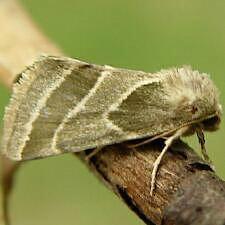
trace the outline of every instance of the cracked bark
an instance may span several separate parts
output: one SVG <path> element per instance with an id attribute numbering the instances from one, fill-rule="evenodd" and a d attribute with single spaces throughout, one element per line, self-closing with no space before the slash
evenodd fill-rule
<path id="1" fill-rule="evenodd" d="M 126 148 L 125 145 L 120 144 L 106 147 L 89 161 L 85 160 L 85 157 L 90 151 L 83 152 L 77 155 L 100 179 L 104 183 L 114 192 L 147 224 L 153 224 L 178 225 L 187 224 L 206 225 L 210 224 L 221 225 L 225 225 L 225 182 L 215 175 L 207 164 L 202 161 L 190 147 L 181 141 L 176 142 L 170 149 L 164 158 L 157 176 L 157 183 L 154 196 L 150 197 L 150 181 L 153 164 L 163 146 L 163 142 L 159 140 L 150 144 L 140 147 L 135 151 Z M 44 52 L 56 55 L 62 55 L 61 50 L 57 47 L 41 33 L 37 27 L 26 13 L 16 1 L 12 0 L 0 0 L 0 25 L 1 29 L 0 42 L 0 79 L 6 86 L 10 88 L 15 77 L 24 67 L 32 62 L 39 54 Z M 3 174 L 3 182 L 4 180 L 3 193 L 9 194 L 13 173 L 18 165 L 8 161 L 4 163 Z M 9 177 L 9 171 L 12 171 Z"/>

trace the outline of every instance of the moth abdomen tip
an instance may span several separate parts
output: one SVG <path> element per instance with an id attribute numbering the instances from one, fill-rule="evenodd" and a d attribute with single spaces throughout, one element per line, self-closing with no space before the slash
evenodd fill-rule
<path id="1" fill-rule="evenodd" d="M 85 63 L 79 65 L 79 69 L 89 69 L 93 68 L 93 64 Z"/>

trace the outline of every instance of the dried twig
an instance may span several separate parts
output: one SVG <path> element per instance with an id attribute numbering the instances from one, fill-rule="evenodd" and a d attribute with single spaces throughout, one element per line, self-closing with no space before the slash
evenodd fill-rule
<path id="1" fill-rule="evenodd" d="M 14 182 L 14 178 L 16 174 L 16 172 L 20 165 L 19 163 L 15 163 L 9 160 L 4 157 L 2 157 L 2 162 L 1 160 L 2 166 L 2 192 L 3 214 L 3 218 L 5 222 L 6 225 L 8 225 L 10 224 L 9 207 L 9 197 L 11 192 L 13 188 Z"/>
<path id="2" fill-rule="evenodd" d="M 209 224 L 221 225 L 225 223 L 225 183 L 221 180 L 211 171 L 210 167 L 201 160 L 187 145 L 180 141 L 173 145 L 170 152 L 165 157 L 159 171 L 155 194 L 152 198 L 150 195 L 150 181 L 152 166 L 162 147 L 162 143 L 158 141 L 148 145 L 142 146 L 135 151 L 128 149 L 123 145 L 115 145 L 107 147 L 89 160 L 88 162 L 85 157 L 90 151 L 76 155 L 110 188 L 147 224 L 200 224 L 204 225 Z M 18 73 L 36 57 L 39 53 L 44 52 L 60 55 L 60 50 L 53 45 L 38 29 L 17 2 L 10 0 L 2 0 L 0 3 L 0 25 L 1 29 L 0 42 L 0 78 L 9 88 L 15 76 Z M 8 180 L 5 176 L 5 190 L 11 180 L 13 173 L 9 173 Z M 11 166 L 8 162 L 4 170 L 14 171 L 15 165 Z"/>

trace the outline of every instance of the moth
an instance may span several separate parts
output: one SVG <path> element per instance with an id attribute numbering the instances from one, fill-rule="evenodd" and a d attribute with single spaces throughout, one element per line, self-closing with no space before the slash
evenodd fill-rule
<path id="1" fill-rule="evenodd" d="M 217 129 L 220 122 L 222 110 L 219 100 L 217 88 L 207 74 L 201 73 L 188 67 L 174 68 L 152 73 L 95 65 L 69 58 L 50 56 L 41 56 L 34 64 L 26 68 L 20 75 L 13 87 L 13 93 L 9 105 L 6 109 L 4 119 L 4 128 L 2 144 L 2 153 L 14 160 L 26 160 L 56 155 L 69 152 L 77 152 L 101 147 L 130 140 L 148 138 L 148 140 L 140 143 L 132 148 L 159 138 L 165 138 L 165 145 L 154 164 L 151 185 L 151 194 L 153 192 L 158 167 L 163 156 L 174 140 L 182 136 L 196 133 L 200 141 L 204 158 L 209 160 L 204 145 L 204 136 L 203 131 L 213 131 Z"/>

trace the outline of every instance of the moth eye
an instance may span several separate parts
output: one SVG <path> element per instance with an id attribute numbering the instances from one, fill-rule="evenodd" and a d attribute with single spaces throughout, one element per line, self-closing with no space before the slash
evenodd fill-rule
<path id="1" fill-rule="evenodd" d="M 192 106 L 191 111 L 192 114 L 195 114 L 198 110 L 199 109 L 195 106 Z"/>

